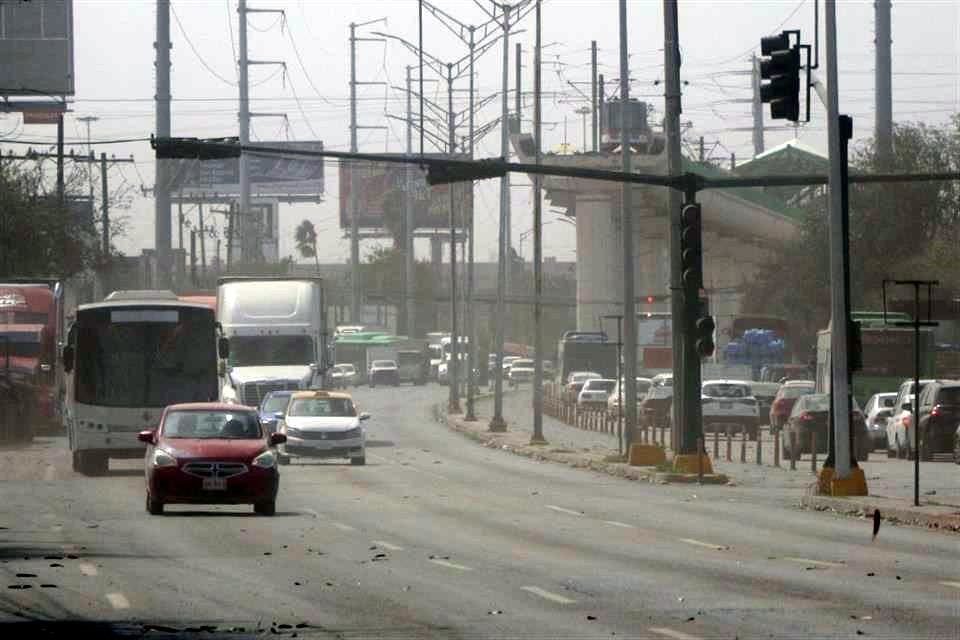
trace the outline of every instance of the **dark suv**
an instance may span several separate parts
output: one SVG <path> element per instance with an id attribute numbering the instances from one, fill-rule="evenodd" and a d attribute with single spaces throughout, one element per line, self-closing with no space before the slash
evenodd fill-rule
<path id="1" fill-rule="evenodd" d="M 918 448 L 922 460 L 931 460 L 934 453 L 951 453 L 953 449 L 953 440 L 960 418 L 960 381 L 937 380 L 928 384 L 921 393 L 917 434 L 921 440 Z"/>

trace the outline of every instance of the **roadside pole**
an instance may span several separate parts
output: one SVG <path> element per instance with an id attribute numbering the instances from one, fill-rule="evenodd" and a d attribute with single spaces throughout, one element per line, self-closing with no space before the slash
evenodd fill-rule
<path id="1" fill-rule="evenodd" d="M 472 180 L 469 184 L 470 202 L 469 213 L 466 267 L 467 274 L 466 291 L 466 333 L 468 337 L 467 352 L 467 396 L 465 421 L 476 421 L 475 407 L 476 381 L 474 371 L 477 366 L 477 343 L 473 313 L 474 307 L 473 299 L 474 293 L 474 234 L 475 230 L 474 219 L 473 194 L 474 185 Z M 469 85 L 468 134 L 468 150 L 470 159 L 474 159 L 474 136 L 475 118 L 474 97 L 475 27 L 471 26 L 469 30 Z"/>
<path id="2" fill-rule="evenodd" d="M 543 435 L 543 355 L 542 300 L 542 176 L 536 173 L 533 177 L 533 190 L 534 208 L 533 212 L 534 246 L 533 254 L 534 284 L 534 368 L 533 393 L 533 433 L 530 444 L 548 444 Z M 541 164 L 541 0 L 536 0 L 536 27 L 534 59 L 534 130 L 535 164 Z M 521 90 L 518 84 L 518 95 Z"/>

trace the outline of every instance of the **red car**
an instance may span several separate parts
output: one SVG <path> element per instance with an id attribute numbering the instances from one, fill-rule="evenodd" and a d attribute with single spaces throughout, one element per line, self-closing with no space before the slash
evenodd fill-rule
<path id="1" fill-rule="evenodd" d="M 812 381 L 800 380 L 791 380 L 782 384 L 771 404 L 769 412 L 769 425 L 771 430 L 775 431 L 784 427 L 792 412 L 793 407 L 799 397 L 814 393 L 816 384 Z"/>
<path id="2" fill-rule="evenodd" d="M 189 403 L 169 406 L 165 409 L 158 429 L 140 432 L 139 439 L 148 445 L 145 459 L 146 491 L 146 510 L 153 515 L 162 515 L 165 504 L 252 504 L 257 514 L 274 516 L 279 483 L 278 456 L 273 447 L 286 441 L 286 435 L 279 433 L 268 434 L 261 424 L 256 408 L 220 403 Z"/>

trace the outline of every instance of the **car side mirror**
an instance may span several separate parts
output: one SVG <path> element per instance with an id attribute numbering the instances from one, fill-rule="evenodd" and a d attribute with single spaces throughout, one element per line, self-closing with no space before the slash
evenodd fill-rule
<path id="1" fill-rule="evenodd" d="M 230 354 L 230 348 L 229 339 L 225 337 L 220 337 L 217 344 L 218 346 L 218 354 L 221 359 L 227 359 Z"/>
<path id="2" fill-rule="evenodd" d="M 359 420 L 361 421 L 365 421 L 369 420 L 371 416 L 370 415 L 369 413 L 364 412 L 359 415 Z"/>
<path id="3" fill-rule="evenodd" d="M 138 433 L 137 438 L 140 442 L 147 444 L 155 444 L 156 436 L 155 430 L 145 430 Z"/>
<path id="4" fill-rule="evenodd" d="M 64 370 L 69 373 L 73 370 L 74 366 L 75 353 L 73 345 L 69 345 L 64 347 L 62 355 L 63 361 Z"/>
<path id="5" fill-rule="evenodd" d="M 287 436 L 282 433 L 272 433 L 269 437 L 269 442 L 270 446 L 276 446 L 287 442 Z"/>

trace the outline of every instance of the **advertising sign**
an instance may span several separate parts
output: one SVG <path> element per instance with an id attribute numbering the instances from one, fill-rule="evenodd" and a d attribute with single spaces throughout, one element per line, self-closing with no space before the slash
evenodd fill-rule
<path id="1" fill-rule="evenodd" d="M 315 157 L 250 154 L 248 162 L 252 196 L 321 195 L 324 191 L 324 158 Z M 234 158 L 199 161 L 194 159 L 171 161 L 173 177 L 171 187 L 172 192 L 180 191 L 190 195 L 226 195 L 239 196 L 239 158 Z M 323 150 L 323 143 L 319 141 L 299 142 L 273 142 L 251 143 L 256 146 L 311 150 Z"/>
<path id="2" fill-rule="evenodd" d="M 361 162 L 352 164 L 340 163 L 339 180 L 340 223 L 342 228 L 349 228 L 351 224 L 350 213 L 352 181 L 356 180 L 358 224 L 361 229 L 388 229 L 395 233 L 400 230 L 404 208 L 404 193 L 408 192 L 413 198 L 414 228 L 449 228 L 450 189 L 453 189 L 455 214 L 460 229 L 469 224 L 473 210 L 473 190 L 470 182 L 431 186 L 426 183 L 426 171 L 417 166 L 394 163 Z M 453 156 L 458 159 L 467 159 L 467 156 Z M 440 155 L 429 155 L 436 158 L 447 157 Z M 408 170 L 410 185 L 407 189 Z"/>
<path id="3" fill-rule="evenodd" d="M 73 23 L 72 0 L 5 0 L 0 3 L 0 96 L 61 96 L 74 94 Z"/>

